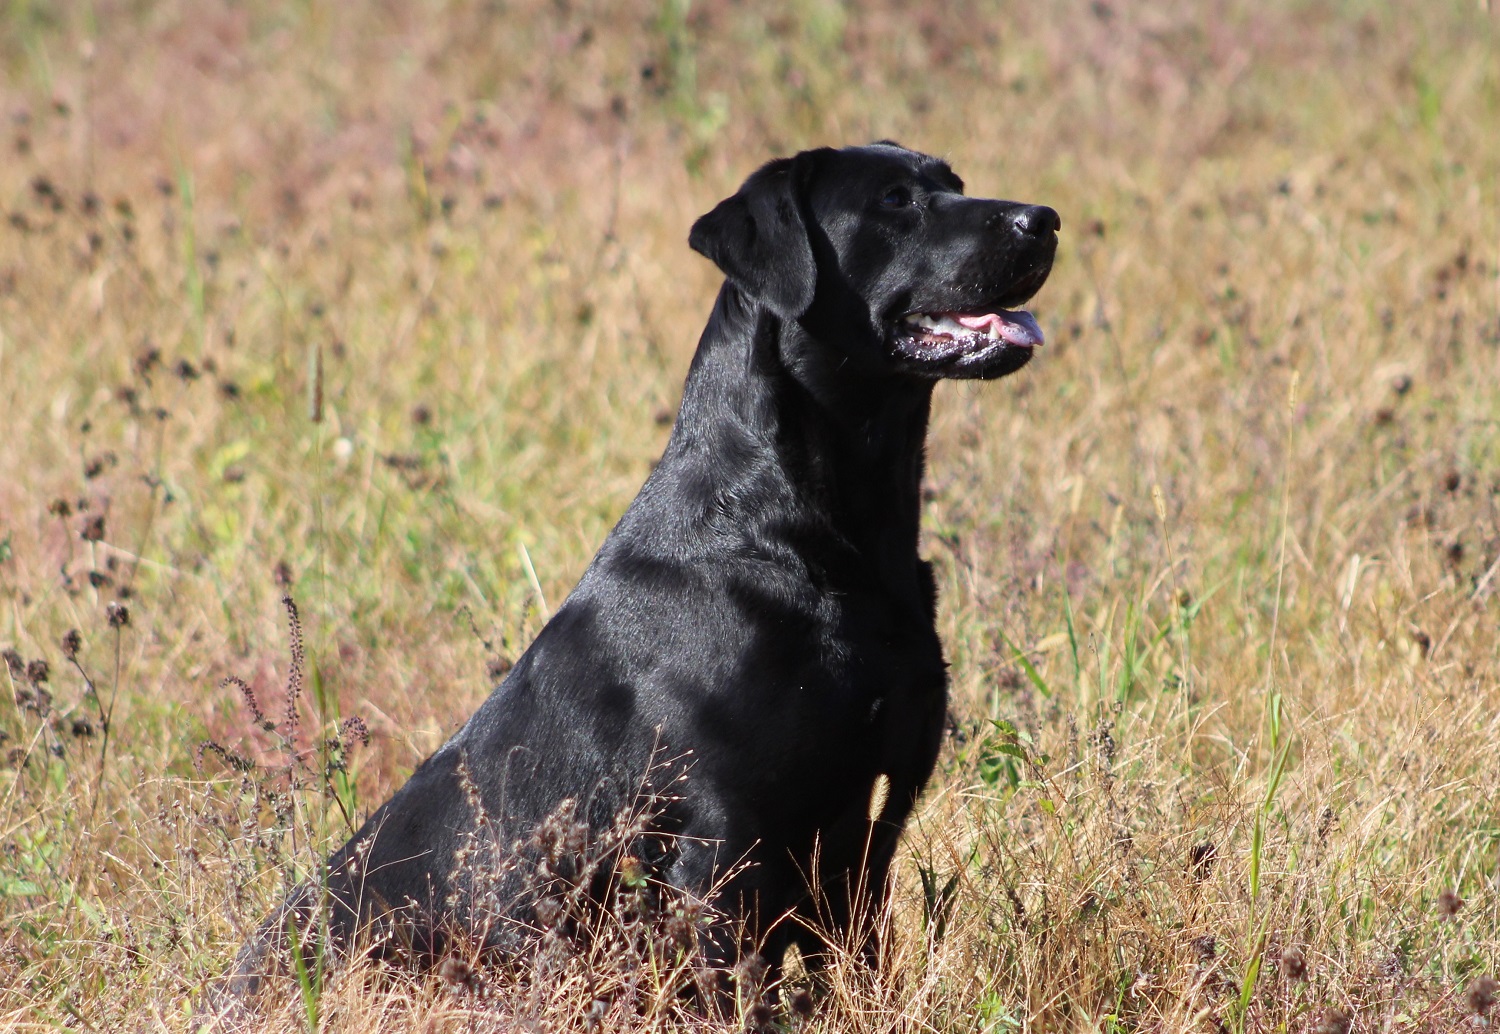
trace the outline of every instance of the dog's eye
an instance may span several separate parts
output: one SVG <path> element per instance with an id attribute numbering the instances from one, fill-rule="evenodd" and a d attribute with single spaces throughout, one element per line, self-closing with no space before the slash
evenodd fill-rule
<path id="1" fill-rule="evenodd" d="M 912 203 L 912 194 L 906 187 L 893 187 L 882 197 L 879 203 L 880 207 L 887 209 L 898 209 L 906 207 Z"/>

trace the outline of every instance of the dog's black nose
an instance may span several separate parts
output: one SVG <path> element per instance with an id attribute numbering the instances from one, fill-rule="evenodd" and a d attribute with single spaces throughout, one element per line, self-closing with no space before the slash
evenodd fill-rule
<path id="1" fill-rule="evenodd" d="M 1013 224 L 1020 233 L 1029 236 L 1041 236 L 1047 233 L 1061 231 L 1061 219 L 1056 211 L 1046 206 L 1033 205 L 1019 209 L 1013 216 Z"/>

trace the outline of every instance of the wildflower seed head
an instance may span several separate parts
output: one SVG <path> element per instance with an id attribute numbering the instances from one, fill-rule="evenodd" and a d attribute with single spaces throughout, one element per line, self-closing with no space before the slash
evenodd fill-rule
<path id="1" fill-rule="evenodd" d="M 692 918 L 679 909 L 675 909 L 662 922 L 662 933 L 668 949 L 683 950 L 691 948 L 695 925 Z"/>
<path id="2" fill-rule="evenodd" d="M 643 887 L 646 883 L 646 871 L 641 859 L 633 855 L 626 855 L 620 860 L 619 867 L 620 877 L 623 884 L 632 888 Z"/>
<path id="3" fill-rule="evenodd" d="M 463 960 L 455 956 L 447 956 L 439 967 L 438 976 L 456 990 L 463 989 L 472 989 L 477 981 L 477 976 L 471 966 Z"/>
<path id="4" fill-rule="evenodd" d="M 71 661 L 75 660 L 81 648 L 82 642 L 81 635 L 77 629 L 71 629 L 62 637 L 61 645 L 65 658 Z"/>
<path id="5" fill-rule="evenodd" d="M 80 535 L 84 541 L 95 542 L 103 540 L 105 533 L 105 524 L 103 515 L 93 515 L 86 521 Z"/>
<path id="6" fill-rule="evenodd" d="M 1321 1012 L 1311 1030 L 1313 1034 L 1349 1034 L 1352 1028 L 1352 1021 L 1350 1016 L 1342 1010 L 1332 1007 L 1327 1007 Z"/>
<path id="7" fill-rule="evenodd" d="M 298 609 L 292 595 L 283 596 L 282 603 L 287 614 L 291 663 L 288 672 L 285 693 L 285 725 L 294 733 L 299 723 L 298 705 L 304 681 L 305 659 L 302 631 Z"/>
<path id="8" fill-rule="evenodd" d="M 25 674 L 26 680 L 35 686 L 39 686 L 48 682 L 50 677 L 50 667 L 46 659 L 35 659 L 27 664 Z"/>
<path id="9" fill-rule="evenodd" d="M 804 1019 L 812 1015 L 814 1004 L 813 995 L 806 988 L 799 988 L 791 997 L 789 1005 L 794 1016 Z"/>
<path id="10" fill-rule="evenodd" d="M 749 1009 L 746 1014 L 747 1028 L 752 1031 L 760 1031 L 768 1029 L 772 1024 L 774 1016 L 770 1007 L 765 1002 L 758 1002 Z"/>
<path id="11" fill-rule="evenodd" d="M 734 971 L 734 979 L 741 988 L 751 988 L 758 987 L 765 977 L 767 970 L 766 962 L 759 954 L 748 953 L 741 958 Z"/>
<path id="12" fill-rule="evenodd" d="M 1477 978 L 1471 985 L 1467 994 L 1467 1002 L 1471 1011 L 1477 1015 L 1484 1015 L 1491 1009 L 1500 990 L 1500 982 L 1495 977 L 1487 975 Z"/>
<path id="13" fill-rule="evenodd" d="M 15 649 L 7 649 L 2 652 L 10 676 L 14 681 L 21 682 L 26 681 L 26 665 L 20 654 Z"/>
<path id="14" fill-rule="evenodd" d="M 136 355 L 133 365 L 136 374 L 141 377 L 146 377 L 161 362 L 161 350 L 147 341 Z"/>
<path id="15" fill-rule="evenodd" d="M 122 629 L 128 626 L 130 622 L 130 613 L 128 607 L 118 602 L 110 602 L 106 609 L 108 626 L 117 629 Z"/>
<path id="16" fill-rule="evenodd" d="M 361 746 L 368 746 L 370 739 L 368 727 L 364 720 L 358 716 L 351 716 L 343 721 L 340 726 L 339 742 L 345 751 L 351 750 L 356 742 Z"/>
<path id="17" fill-rule="evenodd" d="M 1292 945 L 1283 949 L 1280 956 L 1280 971 L 1287 980 L 1301 980 L 1306 978 L 1307 966 L 1305 952 L 1300 946 Z"/>
<path id="18" fill-rule="evenodd" d="M 562 917 L 563 910 L 561 905 L 556 899 L 548 897 L 538 901 L 534 907 L 534 911 L 538 925 L 544 929 L 553 929 Z"/>
<path id="19" fill-rule="evenodd" d="M 1465 900 L 1452 889 L 1442 891 L 1437 900 L 1437 909 L 1440 916 L 1445 919 L 1454 919 L 1464 906 Z"/>
<path id="20" fill-rule="evenodd" d="M 581 860 L 587 846 L 588 830 L 587 825 L 581 822 L 573 822 L 567 826 L 562 842 L 562 851 L 565 857 Z"/>
<path id="21" fill-rule="evenodd" d="M 116 454 L 111 451 L 107 451 L 88 460 L 85 464 L 83 473 L 86 480 L 92 480 L 100 476 L 107 469 L 117 466 L 118 462 Z"/>
<path id="22" fill-rule="evenodd" d="M 1399 945 L 1393 948 L 1377 968 L 1377 972 L 1383 977 L 1393 980 L 1398 980 L 1406 974 L 1406 954 L 1404 949 Z"/>
<path id="23" fill-rule="evenodd" d="M 73 719 L 71 725 L 71 732 L 74 737 L 81 738 L 93 737 L 94 729 L 92 722 L 86 716 L 80 716 Z"/>
<path id="24" fill-rule="evenodd" d="M 273 723 L 266 718 L 252 689 L 245 681 L 232 675 L 224 678 L 220 684 L 221 689 L 231 687 L 237 688 L 244 700 L 247 708 L 255 725 L 265 731 L 273 731 L 275 727 Z"/>

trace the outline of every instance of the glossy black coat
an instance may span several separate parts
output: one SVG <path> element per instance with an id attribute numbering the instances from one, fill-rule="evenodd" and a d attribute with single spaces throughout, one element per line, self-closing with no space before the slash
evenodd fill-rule
<path id="1" fill-rule="evenodd" d="M 480 925 L 480 887 L 507 918 L 484 917 L 481 937 L 496 947 L 519 946 L 535 925 L 533 884 L 506 858 L 527 853 L 540 823 L 568 799 L 596 834 L 646 786 L 653 791 L 647 862 L 655 879 L 705 901 L 724 918 L 705 939 L 711 960 L 725 963 L 751 945 L 774 964 L 792 939 L 816 952 L 819 929 L 847 934 L 862 911 L 882 901 L 896 840 L 935 764 L 946 716 L 946 666 L 934 625 L 935 591 L 930 568 L 918 555 L 920 492 L 931 390 L 939 377 L 999 377 L 1024 365 L 1031 350 L 992 347 L 932 365 L 903 345 L 898 320 L 910 312 L 976 312 L 1023 303 L 1047 278 L 1059 223 L 1052 209 L 964 197 L 960 180 L 940 161 L 884 142 L 870 147 L 811 151 L 770 163 L 693 227 L 690 243 L 727 274 L 690 367 L 676 423 L 661 460 L 566 601 L 489 699 L 329 861 L 326 892 L 305 886 L 242 952 L 232 990 L 252 991 L 284 947 L 286 923 L 322 899 L 332 903 L 328 934 L 341 947 L 370 925 L 409 948 L 440 952 L 445 936 Z M 488 818 L 485 850 L 474 851 L 476 805 Z M 876 780 L 889 781 L 878 816 L 869 815 Z"/>

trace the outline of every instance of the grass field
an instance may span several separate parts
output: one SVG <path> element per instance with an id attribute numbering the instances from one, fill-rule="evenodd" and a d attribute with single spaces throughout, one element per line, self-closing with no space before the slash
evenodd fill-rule
<path id="1" fill-rule="evenodd" d="M 924 550 L 938 570 L 956 727 L 900 855 L 887 964 L 879 975 L 839 966 L 812 1012 L 774 1021 L 806 1032 L 1447 1031 L 1482 1026 L 1500 969 L 1500 22 L 1489 3 L 1219 1 L 877 4 L 439 0 L 9 0 L 0 7 L 0 486 L 0 831 L 0 1029 L 187 1030 L 189 1005 L 276 899 L 466 717 L 561 600 L 658 455 L 719 275 L 684 245 L 688 226 L 765 158 L 805 146 L 889 138 L 948 157 L 976 193 L 1052 204 L 1065 227 L 1055 274 L 1031 307 L 1049 338 L 1036 362 L 1007 382 L 942 386 L 935 401 Z M 598 997 L 587 959 L 553 983 L 337 980 L 273 1008 L 266 1030 L 673 1030 L 702 1025 L 660 998 Z M 300 605 L 307 677 L 289 702 L 288 591 Z M 244 680 L 268 716 L 262 728 L 229 676 Z"/>

